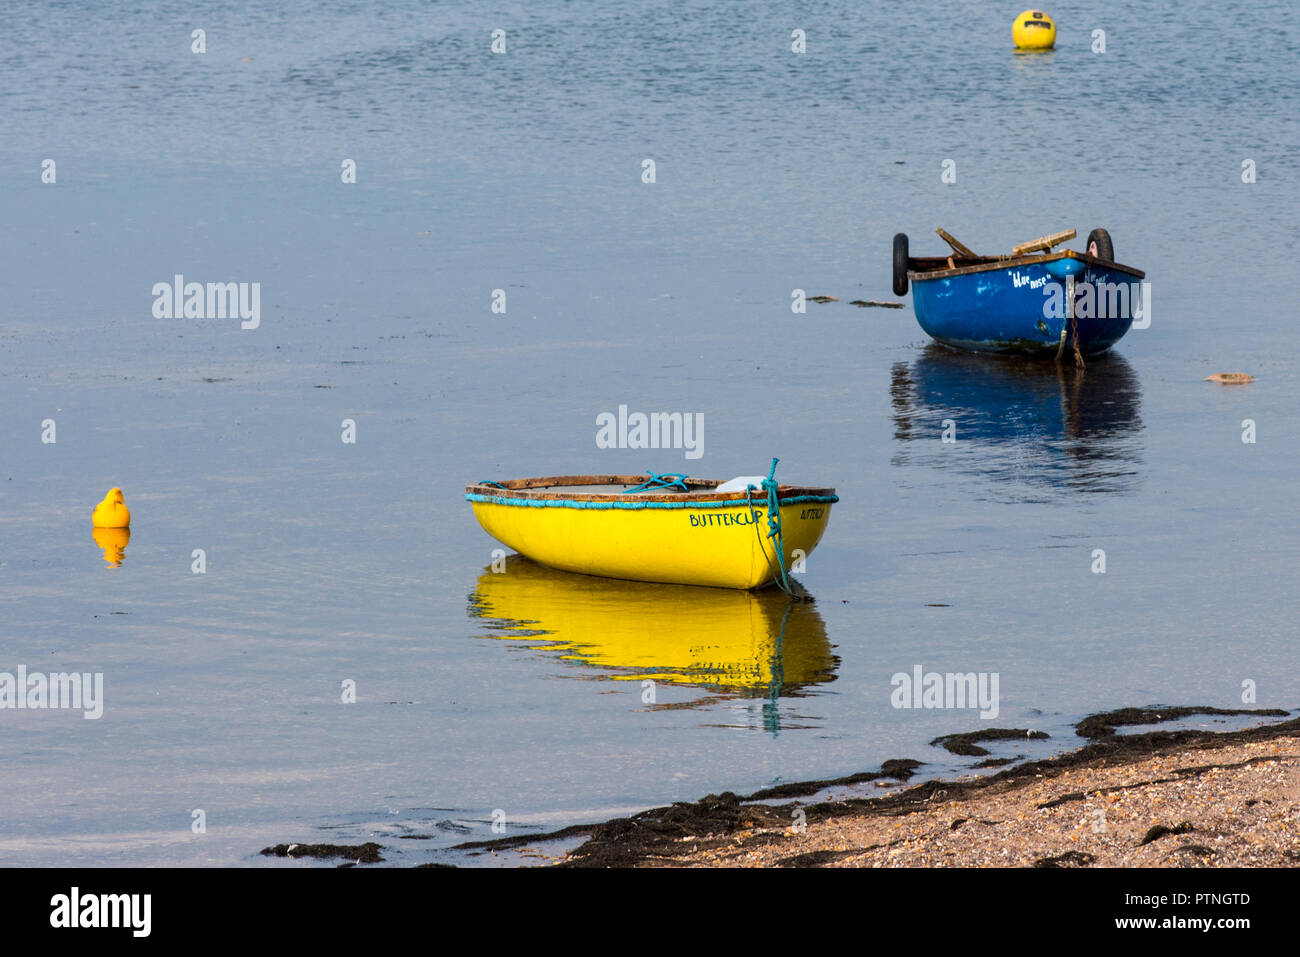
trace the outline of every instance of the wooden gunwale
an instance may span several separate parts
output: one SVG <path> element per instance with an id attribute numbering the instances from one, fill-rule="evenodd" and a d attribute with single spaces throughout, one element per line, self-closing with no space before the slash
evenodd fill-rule
<path id="1" fill-rule="evenodd" d="M 683 481 L 692 491 L 685 493 L 638 492 L 582 492 L 544 491 L 540 489 L 571 486 L 616 485 L 635 486 L 644 483 L 649 476 L 642 475 L 581 475 L 527 478 L 500 481 L 504 489 L 483 483 L 476 483 L 466 486 L 466 494 L 523 499 L 552 499 L 602 502 L 607 501 L 655 502 L 728 501 L 744 502 L 764 493 L 744 491 L 720 493 L 712 491 L 725 480 L 687 478 Z M 797 486 L 778 485 L 778 498 L 801 496 L 835 496 L 835 489 Z"/>
<path id="2" fill-rule="evenodd" d="M 1108 261 L 1070 250 L 1065 250 L 1047 255 L 1028 255 L 1017 257 L 978 257 L 974 260 L 950 257 L 913 257 L 908 260 L 908 279 L 912 281 L 923 281 L 928 279 L 945 278 L 1001 269 L 1037 265 L 1067 258 L 1071 258 L 1123 272 L 1140 279 L 1145 279 L 1145 272 L 1136 268 Z M 955 263 L 951 268 L 949 262 Z"/>

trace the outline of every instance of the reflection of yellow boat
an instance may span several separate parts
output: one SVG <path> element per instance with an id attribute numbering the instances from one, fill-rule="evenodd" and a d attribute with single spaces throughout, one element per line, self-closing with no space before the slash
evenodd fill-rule
<path id="1" fill-rule="evenodd" d="M 544 640 L 543 650 L 559 651 L 565 660 L 614 671 L 616 679 L 638 681 L 644 679 L 733 690 L 756 691 L 773 698 L 802 686 L 831 681 L 839 659 L 832 654 L 823 621 L 812 603 L 777 592 L 748 592 L 695 588 L 577 576 L 547 568 L 517 555 L 510 558 L 501 573 L 484 572 L 471 599 L 471 615 L 492 622 L 491 638 Z"/>
<path id="2" fill-rule="evenodd" d="M 125 550 L 130 540 L 130 529 L 126 527 L 93 527 L 92 534 L 94 541 L 103 549 L 105 561 L 113 567 L 118 567 L 123 563 Z"/>
<path id="3" fill-rule="evenodd" d="M 809 555 L 820 541 L 836 497 L 833 489 L 777 485 L 772 477 L 736 491 L 718 491 L 721 481 L 659 476 L 589 475 L 522 479 L 502 483 L 482 482 L 466 487 L 466 497 L 485 530 L 504 544 L 542 564 L 568 571 L 629 580 L 750 589 L 785 580 L 792 563 Z"/>

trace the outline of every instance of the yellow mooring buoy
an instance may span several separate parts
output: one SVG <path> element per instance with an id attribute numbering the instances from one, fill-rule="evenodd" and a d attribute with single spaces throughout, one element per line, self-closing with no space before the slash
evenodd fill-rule
<path id="1" fill-rule="evenodd" d="M 92 514 L 92 525 L 96 528 L 128 528 L 130 524 L 130 512 L 124 503 L 124 498 L 121 489 L 116 487 L 109 490 L 104 499 L 94 507 Z"/>
<path id="2" fill-rule="evenodd" d="M 1054 45 L 1056 34 L 1055 23 L 1049 15 L 1041 11 L 1031 9 L 1023 12 L 1013 22 L 1013 41 L 1017 49 L 1032 50 L 1051 49 Z"/>

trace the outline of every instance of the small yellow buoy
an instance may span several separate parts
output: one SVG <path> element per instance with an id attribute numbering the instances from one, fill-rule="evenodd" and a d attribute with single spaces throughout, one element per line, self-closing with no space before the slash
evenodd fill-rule
<path id="1" fill-rule="evenodd" d="M 94 509 L 92 515 L 92 525 L 97 528 L 128 528 L 130 523 L 130 510 L 125 506 L 123 494 L 120 488 L 115 487 L 109 490 L 105 497 Z"/>
<path id="2" fill-rule="evenodd" d="M 1013 23 L 1013 41 L 1017 49 L 1034 50 L 1050 49 L 1055 45 L 1056 29 L 1053 19 L 1042 11 L 1029 9 L 1020 14 Z"/>

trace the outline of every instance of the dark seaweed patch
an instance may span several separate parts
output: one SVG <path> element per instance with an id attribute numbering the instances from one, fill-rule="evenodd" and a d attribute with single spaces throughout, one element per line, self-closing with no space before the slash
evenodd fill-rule
<path id="1" fill-rule="evenodd" d="M 456 850 L 496 850 L 509 849 L 554 840 L 558 840 L 580 835 L 589 835 L 596 825 L 573 825 L 555 831 L 531 834 L 522 834 L 484 840 L 465 842 L 455 845 Z"/>
<path id="2" fill-rule="evenodd" d="M 995 728 L 942 736 L 930 741 L 931 746 L 942 746 L 951 753 L 964 756 L 984 756 L 990 753 L 987 749 L 979 747 L 975 742 L 1014 739 L 1046 739 L 1050 736 L 1044 732 L 1021 729 L 1011 729 Z"/>
<path id="3" fill-rule="evenodd" d="M 303 857 L 324 858 L 344 857 L 358 863 L 378 863 L 384 860 L 380 854 L 382 847 L 376 843 L 369 842 L 359 845 L 307 844 L 281 844 L 262 849 L 262 855 L 299 858 Z"/>
<path id="4" fill-rule="evenodd" d="M 1275 717 L 1286 717 L 1289 712 L 1279 709 L 1223 709 L 1212 707 L 1176 707 L 1163 709 L 1125 708 L 1090 716 L 1079 722 L 1075 727 L 1076 734 L 1087 739 L 1097 739 L 1115 734 L 1115 729 L 1120 726 L 1154 724 L 1198 714 L 1228 716 L 1253 715 Z"/>
<path id="5" fill-rule="evenodd" d="M 1034 861 L 1032 866 L 1036 868 L 1057 868 L 1084 867 L 1093 863 L 1095 857 L 1088 853 L 1075 850 L 1071 850 L 1057 856 L 1040 858 Z"/>
<path id="6" fill-rule="evenodd" d="M 709 795 L 697 802 L 689 803 L 682 802 L 596 825 L 588 841 L 570 853 L 569 859 L 557 866 L 626 866 L 640 862 L 649 857 L 672 857 L 694 849 L 700 845 L 709 846 L 741 830 L 762 826 L 771 827 L 789 825 L 792 819 L 785 810 L 766 805 L 745 805 L 734 793 L 726 792 L 719 795 Z"/>
<path id="7" fill-rule="evenodd" d="M 841 787 L 881 779 L 893 779 L 906 782 L 914 773 L 914 769 L 921 766 L 921 762 L 909 759 L 889 759 L 882 764 L 879 772 L 862 772 L 841 778 L 804 782 L 794 782 L 758 790 L 743 800 L 750 801 L 781 799 L 808 796 L 828 787 Z"/>
<path id="8" fill-rule="evenodd" d="M 1188 833 L 1195 830 L 1194 826 L 1187 822 L 1183 822 L 1172 827 L 1156 824 L 1149 829 L 1143 839 L 1139 842 L 1139 846 L 1151 843 L 1165 836 Z"/>

